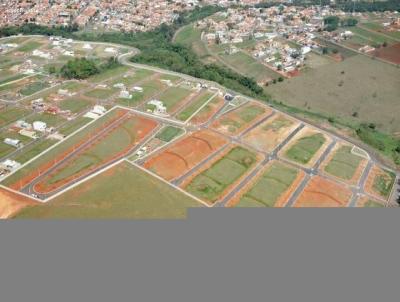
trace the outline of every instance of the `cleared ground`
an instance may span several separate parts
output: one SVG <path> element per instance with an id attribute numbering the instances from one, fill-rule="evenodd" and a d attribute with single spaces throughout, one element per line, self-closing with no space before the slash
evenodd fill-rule
<path id="1" fill-rule="evenodd" d="M 12 217 L 13 215 L 22 209 L 28 206 L 33 206 L 38 204 L 37 202 L 32 200 L 32 199 L 24 197 L 8 191 L 2 188 L 0 188 L 0 219 L 4 219 Z"/>
<path id="2" fill-rule="evenodd" d="M 125 162 L 105 172 L 69 191 L 65 194 L 44 205 L 34 206 L 24 209 L 15 218 L 68 219 L 177 219 L 186 217 L 187 208 L 192 208 L 201 206 L 198 202 L 134 166 Z M 163 196 L 162 200 L 159 196 Z"/>
<path id="3" fill-rule="evenodd" d="M 389 171 L 383 169 L 375 165 L 370 172 L 365 186 L 365 190 L 370 194 L 380 199 L 387 200 L 389 197 L 393 187 L 395 180 L 395 174 Z"/>
<path id="4" fill-rule="evenodd" d="M 290 105 L 316 112 L 321 112 L 328 116 L 339 117 L 357 123 L 361 121 L 374 123 L 381 129 L 392 133 L 400 131 L 400 103 L 398 99 L 400 92 L 400 69 L 390 65 L 369 58 L 361 55 L 356 55 L 338 63 L 333 62 L 316 69 L 307 70 L 301 76 L 289 79 L 275 85 L 271 85 L 266 89 L 276 99 Z M 351 116 L 357 111 L 358 117 Z"/>

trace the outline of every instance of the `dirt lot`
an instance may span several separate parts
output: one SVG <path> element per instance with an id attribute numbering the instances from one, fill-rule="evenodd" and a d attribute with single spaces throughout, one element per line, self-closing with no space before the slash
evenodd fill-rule
<path id="1" fill-rule="evenodd" d="M 203 160 L 227 143 L 225 139 L 219 135 L 207 130 L 201 130 L 203 131 L 196 132 L 181 139 L 165 150 L 146 161 L 144 165 L 145 168 L 150 170 L 167 180 L 171 180 L 176 178 L 188 171 Z"/>
<path id="2" fill-rule="evenodd" d="M 312 178 L 308 184 L 295 203 L 293 207 L 346 207 L 352 197 L 352 193 L 349 189 L 334 182 L 324 179 L 319 176 L 315 176 L 317 177 Z"/>
<path id="3" fill-rule="evenodd" d="M 398 43 L 387 47 L 383 47 L 375 51 L 374 55 L 380 58 L 396 64 L 400 64 L 400 43 Z"/>
<path id="4" fill-rule="evenodd" d="M 226 114 L 221 117 L 212 124 L 212 127 L 217 130 L 228 135 L 237 135 L 244 131 L 263 117 L 268 114 L 272 113 L 272 110 L 269 108 L 252 102 L 242 106 L 237 109 Z"/>
<path id="5" fill-rule="evenodd" d="M 13 193 L 2 188 L 0 188 L 0 219 L 4 219 L 9 218 L 16 213 L 22 209 L 28 206 L 31 206 L 39 204 L 35 201 L 26 197 Z"/>
<path id="6" fill-rule="evenodd" d="M 359 199 L 356 206 L 359 207 L 376 208 L 380 208 L 385 207 L 385 204 L 381 201 L 374 200 L 366 196 L 364 196 L 360 198 Z"/>
<path id="7" fill-rule="evenodd" d="M 281 101 L 289 105 L 314 112 L 323 113 L 327 116 L 340 117 L 355 123 L 365 122 L 374 123 L 381 129 L 391 133 L 400 132 L 400 103 L 398 99 L 400 92 L 400 69 L 390 65 L 361 55 L 357 55 L 339 63 L 333 62 L 315 69 L 305 71 L 302 75 L 268 87 L 267 92 L 271 93 L 276 100 Z M 358 117 L 351 116 L 356 112 L 358 113 Z"/>
<path id="8" fill-rule="evenodd" d="M 300 124 L 292 119 L 282 114 L 276 114 L 276 115 L 248 133 L 243 137 L 244 142 L 248 143 L 258 150 L 267 152 L 271 152 Z"/>

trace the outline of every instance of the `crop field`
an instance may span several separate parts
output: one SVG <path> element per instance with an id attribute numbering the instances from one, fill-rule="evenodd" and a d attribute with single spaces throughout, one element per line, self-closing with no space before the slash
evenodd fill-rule
<path id="1" fill-rule="evenodd" d="M 175 111 L 187 101 L 197 93 L 185 88 L 179 87 L 170 87 L 157 98 L 161 101 L 162 101 L 166 108 L 169 113 L 173 113 Z"/>
<path id="2" fill-rule="evenodd" d="M 184 133 L 183 129 L 171 126 L 166 126 L 168 127 L 163 128 L 155 137 L 165 142 L 169 142 L 171 141 L 180 135 Z"/>
<path id="3" fill-rule="evenodd" d="M 296 201 L 293 207 L 346 207 L 348 204 L 352 196 L 352 192 L 347 188 L 339 184 L 323 178 L 318 176 L 312 178 L 309 182 L 307 186 Z"/>
<path id="4" fill-rule="evenodd" d="M 208 122 L 211 117 L 218 112 L 219 109 L 223 106 L 225 102 L 223 98 L 217 96 L 217 97 L 214 98 L 206 105 L 194 116 L 189 120 L 190 124 L 199 125 Z"/>
<path id="5" fill-rule="evenodd" d="M 324 148 L 322 147 L 326 146 L 329 141 L 327 137 L 322 133 L 310 128 L 305 128 L 296 135 L 287 146 L 283 149 L 281 153 L 283 157 L 289 160 L 299 164 L 304 165 L 309 167 L 313 165 L 320 155 Z"/>
<path id="6" fill-rule="evenodd" d="M 333 150 L 331 154 L 327 160 L 324 166 L 324 171 L 331 175 L 343 180 L 347 181 L 352 184 L 356 184 L 360 178 L 366 164 L 366 160 L 358 155 L 352 153 L 352 146 L 346 145 L 341 145 L 336 147 L 336 150 Z"/>
<path id="7" fill-rule="evenodd" d="M 292 106 L 338 118 L 354 123 L 366 122 L 375 124 L 382 130 L 392 133 L 399 132 L 400 128 L 400 105 L 397 98 L 400 94 L 400 69 L 390 65 L 374 60 L 362 55 L 357 55 L 338 63 L 333 63 L 309 70 L 298 77 L 291 78 L 275 85 L 270 85 L 266 90 L 276 99 Z M 352 116 L 357 111 L 357 117 Z M 359 88 L 362 82 L 362 89 Z"/>
<path id="8" fill-rule="evenodd" d="M 207 91 L 204 91 L 198 95 L 181 111 L 176 115 L 177 120 L 185 121 L 190 118 L 193 114 L 203 106 L 206 102 L 210 100 L 213 95 L 212 93 Z"/>
<path id="9" fill-rule="evenodd" d="M 239 134 L 244 131 L 261 118 L 266 115 L 272 113 L 271 109 L 261 105 L 253 103 L 249 103 L 242 106 L 237 109 L 226 114 L 222 116 L 212 124 L 213 128 L 223 133 L 230 135 L 235 135 Z"/>
<path id="10" fill-rule="evenodd" d="M 395 179 L 395 174 L 383 169 L 378 166 L 374 166 L 370 172 L 365 187 L 366 192 L 379 199 L 384 200 L 388 200 L 392 191 L 394 185 Z"/>
<path id="11" fill-rule="evenodd" d="M 81 151 L 79 151 L 69 158 L 63 163 L 44 177 L 36 184 L 34 188 L 36 192 L 44 194 L 56 190 L 66 184 L 81 176 L 89 173 L 95 170 L 102 165 L 126 154 L 151 132 L 157 126 L 156 122 L 139 117 L 126 116 L 126 118 L 121 119 L 114 128 L 110 130 Z"/>
<path id="12" fill-rule="evenodd" d="M 144 167 L 155 173 L 163 178 L 167 180 L 172 180 L 182 175 L 188 171 L 222 147 L 223 145 L 227 143 L 224 138 L 208 130 L 203 130 L 194 133 L 179 140 L 160 153 L 155 155 L 145 162 Z"/>
<path id="13" fill-rule="evenodd" d="M 277 78 L 281 75 L 265 66 L 249 55 L 241 51 L 238 52 L 231 55 L 221 54 L 220 57 L 223 61 L 234 67 L 242 73 L 248 76 L 257 80 L 258 82 L 263 81 L 268 81 Z"/>
<path id="14" fill-rule="evenodd" d="M 257 154 L 240 146 L 235 146 L 217 160 L 211 164 L 209 168 L 198 174 L 191 179 L 185 182 L 184 189 L 195 196 L 212 204 L 214 203 L 226 193 L 232 186 L 236 182 L 253 168 L 258 160 L 257 158 Z"/>
<path id="15" fill-rule="evenodd" d="M 276 114 L 266 121 L 248 133 L 243 137 L 243 140 L 258 150 L 266 152 L 270 152 L 274 150 L 279 144 L 283 142 L 286 137 L 299 126 L 299 123 L 292 119 L 284 115 L 280 114 Z"/>
<path id="16" fill-rule="evenodd" d="M 202 205 L 197 201 L 148 174 L 137 167 L 125 162 L 116 166 L 91 179 L 49 202 L 43 205 L 31 206 L 26 208 L 17 214 L 15 218 L 36 219 L 40 218 L 45 219 L 184 219 L 188 208 L 194 208 Z M 163 196 L 162 200 L 159 196 Z"/>
<path id="17" fill-rule="evenodd" d="M 24 208 L 29 206 L 33 206 L 37 204 L 37 202 L 25 197 L 16 194 L 6 190 L 2 188 L 0 188 L 0 219 L 4 219 L 12 217 L 14 214 L 18 212 Z"/>
<path id="18" fill-rule="evenodd" d="M 274 162 L 265 169 L 255 181 L 249 184 L 249 189 L 240 194 L 229 204 L 229 206 L 240 207 L 280 207 L 284 206 L 295 189 L 303 177 L 303 173 L 296 169 L 280 162 Z"/>

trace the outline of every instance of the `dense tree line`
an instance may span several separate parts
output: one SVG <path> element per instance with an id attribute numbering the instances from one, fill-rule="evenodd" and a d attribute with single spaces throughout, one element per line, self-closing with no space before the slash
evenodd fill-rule
<path id="1" fill-rule="evenodd" d="M 84 79 L 96 74 L 100 73 L 106 70 L 118 67 L 121 64 L 114 57 L 110 57 L 106 62 L 102 63 L 98 63 L 98 61 L 92 59 L 80 58 L 76 58 L 67 62 L 60 70 L 59 74 L 63 77 L 69 79 Z"/>

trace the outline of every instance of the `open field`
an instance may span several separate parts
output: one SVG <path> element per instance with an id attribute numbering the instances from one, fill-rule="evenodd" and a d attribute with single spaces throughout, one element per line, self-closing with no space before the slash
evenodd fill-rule
<path id="1" fill-rule="evenodd" d="M 260 174 L 258 178 L 250 183 L 247 190 L 245 190 L 230 202 L 228 206 L 241 207 L 280 207 L 284 206 L 295 189 L 303 177 L 303 173 L 294 168 L 279 162 L 273 162 L 266 167 Z"/>
<path id="2" fill-rule="evenodd" d="M 215 161 L 208 167 L 200 173 L 195 176 L 191 179 L 185 181 L 183 185 L 184 189 L 195 196 L 212 204 L 227 193 L 227 190 L 243 176 L 253 168 L 257 161 L 257 154 L 242 147 L 236 146 L 231 149 Z"/>
<path id="3" fill-rule="evenodd" d="M 168 127 L 163 128 L 155 137 L 165 142 L 169 142 L 183 133 L 183 130 L 180 128 L 175 127 L 171 126 L 166 126 Z"/>
<path id="4" fill-rule="evenodd" d="M 127 154 L 133 148 L 143 140 L 157 125 L 157 122 L 140 117 L 135 117 L 127 115 L 120 120 L 118 120 L 116 125 L 106 133 L 97 139 L 87 147 L 75 154 L 43 178 L 36 184 L 34 188 L 37 193 L 45 194 L 56 190 L 77 178 L 90 173 L 102 165 L 115 159 Z"/>
<path id="5" fill-rule="evenodd" d="M 165 87 L 165 85 L 161 82 L 157 80 L 149 80 L 144 82 L 139 86 L 143 88 L 143 92 L 134 92 L 131 99 L 117 99 L 117 103 L 124 106 L 131 107 L 135 107 L 139 105 L 143 102 L 150 99 L 152 97 L 161 92 Z"/>
<path id="6" fill-rule="evenodd" d="M 130 164 L 124 162 L 89 180 L 46 204 L 26 208 L 16 215 L 16 218 L 69 219 L 182 219 L 186 217 L 187 208 L 192 208 L 201 206 L 201 204 L 188 196 L 157 179 L 138 168 Z M 159 196 L 163 196 L 162 200 Z"/>
<path id="7" fill-rule="evenodd" d="M 115 89 L 103 88 L 97 88 L 85 93 L 86 98 L 87 97 L 90 97 L 96 99 L 104 100 L 110 98 L 114 93 L 115 95 L 116 91 Z"/>
<path id="8" fill-rule="evenodd" d="M 204 91 L 198 95 L 190 102 L 188 106 L 186 106 L 183 110 L 178 113 L 176 117 L 178 120 L 185 121 L 189 118 L 207 102 L 213 96 L 212 92 Z"/>
<path id="9" fill-rule="evenodd" d="M 359 199 L 356 206 L 358 207 L 369 208 L 381 208 L 385 207 L 385 203 L 384 205 L 381 201 L 374 200 L 365 196 L 360 198 Z"/>
<path id="10" fill-rule="evenodd" d="M 191 118 L 190 123 L 191 124 L 197 125 L 205 123 L 215 114 L 217 113 L 219 109 L 223 106 L 225 102 L 223 98 L 219 97 L 215 97 L 194 116 Z"/>
<path id="11" fill-rule="evenodd" d="M 272 79 L 279 78 L 280 74 L 268 68 L 258 61 L 242 51 L 240 51 L 232 55 L 222 54 L 221 53 L 220 58 L 229 65 L 234 67 L 242 73 L 249 77 L 256 79 L 258 82 L 262 81 L 268 81 Z"/>
<path id="12" fill-rule="evenodd" d="M 382 59 L 399 65 L 400 63 L 400 43 L 397 43 L 390 46 L 377 49 L 374 53 L 375 56 Z"/>
<path id="13" fill-rule="evenodd" d="M 336 177 L 342 180 L 347 181 L 351 184 L 356 184 L 359 180 L 366 165 L 367 161 L 363 158 L 357 155 L 352 153 L 352 146 L 348 145 L 337 145 L 323 165 L 323 170 L 327 173 Z"/>
<path id="14" fill-rule="evenodd" d="M 222 116 L 212 124 L 212 127 L 217 130 L 229 135 L 235 135 L 239 134 L 248 128 L 254 123 L 262 117 L 273 112 L 271 109 L 261 105 L 254 103 L 249 103 L 242 106 L 237 109 L 226 114 Z"/>
<path id="15" fill-rule="evenodd" d="M 316 69 L 308 70 L 300 76 L 289 79 L 281 83 L 269 86 L 267 90 L 274 98 L 287 104 L 314 112 L 320 112 L 327 116 L 338 117 L 354 123 L 364 122 L 376 124 L 379 129 L 392 133 L 399 132 L 400 128 L 400 105 L 397 98 L 400 94 L 400 69 L 358 54 L 342 62 L 329 64 Z M 358 117 L 351 116 L 357 111 Z"/>
<path id="16" fill-rule="evenodd" d="M 339 184 L 325 179 L 319 176 L 316 176 L 311 179 L 307 186 L 295 202 L 294 207 L 346 207 L 349 202 L 352 195 L 351 191 L 345 187 L 340 185 Z"/>
<path id="17" fill-rule="evenodd" d="M 388 200 L 394 184 L 395 178 L 394 173 L 385 170 L 378 166 L 374 166 L 371 170 L 366 183 L 365 188 L 366 192 L 379 199 Z"/>
<path id="18" fill-rule="evenodd" d="M 24 152 L 19 154 L 13 158 L 13 159 L 22 164 L 30 160 L 44 151 L 49 148 L 57 142 L 56 140 L 46 139 L 42 141 L 32 145 L 24 149 Z"/>
<path id="19" fill-rule="evenodd" d="M 19 195 L 6 190 L 2 188 L 0 188 L 0 219 L 4 219 L 12 217 L 13 215 L 24 208 L 29 206 L 33 206 L 38 204 L 37 202 L 33 200 Z"/>
<path id="20" fill-rule="evenodd" d="M 162 152 L 152 157 L 144 163 L 144 167 L 148 169 L 167 180 L 172 180 L 182 175 L 223 146 L 223 145 L 227 143 L 225 139 L 218 135 L 208 130 L 200 131 L 187 136 L 170 146 Z"/>
<path id="21" fill-rule="evenodd" d="M 22 118 L 30 113 L 29 111 L 23 108 L 15 107 L 11 107 L 0 110 L 0 127 L 4 126 L 18 120 Z"/>
<path id="22" fill-rule="evenodd" d="M 277 114 L 272 117 L 248 133 L 243 137 L 243 140 L 258 150 L 266 152 L 270 152 L 274 150 L 279 144 L 283 142 L 286 137 L 299 126 L 299 123 L 287 116 L 281 114 Z"/>
<path id="23" fill-rule="evenodd" d="M 182 105 L 192 96 L 196 93 L 192 91 L 185 88 L 179 87 L 172 87 L 170 88 L 169 88 L 163 93 L 158 97 L 159 100 L 163 102 L 163 103 L 167 109 L 168 112 L 171 113 L 175 111 Z"/>
<path id="24" fill-rule="evenodd" d="M 93 102 L 85 98 L 81 97 L 74 97 L 67 99 L 60 102 L 59 106 L 61 110 L 68 110 L 72 112 L 73 113 L 77 113 L 81 112 L 85 109 L 87 109 L 93 105 Z"/>
<path id="25" fill-rule="evenodd" d="M 281 152 L 281 155 L 285 158 L 293 162 L 309 167 L 313 166 L 325 148 L 326 148 L 330 141 L 327 136 L 320 132 L 314 129 L 306 127 L 299 132 Z"/>

